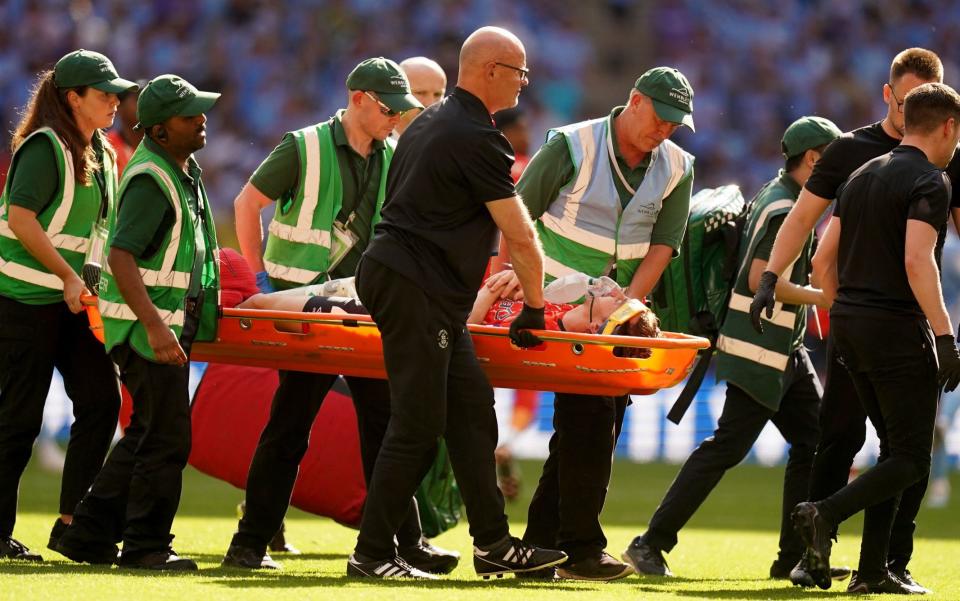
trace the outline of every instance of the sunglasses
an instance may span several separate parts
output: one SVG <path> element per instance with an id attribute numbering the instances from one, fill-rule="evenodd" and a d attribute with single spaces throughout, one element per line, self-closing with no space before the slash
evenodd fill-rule
<path id="1" fill-rule="evenodd" d="M 368 91 L 364 91 L 364 94 L 378 104 L 381 114 L 389 118 L 392 118 L 400 115 L 404 112 L 393 111 L 395 110 L 391 109 L 380 100 L 377 96 L 372 93 Z"/>

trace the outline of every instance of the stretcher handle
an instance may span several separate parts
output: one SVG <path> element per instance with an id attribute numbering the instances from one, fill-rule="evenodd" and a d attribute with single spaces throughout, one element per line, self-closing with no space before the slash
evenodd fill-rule
<path id="1" fill-rule="evenodd" d="M 561 332 L 550 330 L 530 330 L 542 340 L 548 341 L 637 348 L 694 349 L 708 348 L 710 344 L 709 339 L 678 333 L 669 333 L 665 336 L 656 338 L 610 335 L 600 335 L 572 332 Z M 250 309 L 223 308 L 222 318 L 245 319 L 267 321 L 293 321 L 307 323 L 334 324 L 347 324 L 365 327 L 376 327 L 373 319 L 369 315 L 308 313 L 302 312 Z M 467 326 L 472 335 L 500 337 L 508 337 L 508 328 L 471 324 Z"/>

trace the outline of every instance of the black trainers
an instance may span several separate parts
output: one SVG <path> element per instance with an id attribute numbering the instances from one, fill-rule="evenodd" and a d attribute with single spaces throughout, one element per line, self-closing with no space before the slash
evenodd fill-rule
<path id="1" fill-rule="evenodd" d="M 774 579 L 789 579 L 793 585 L 809 588 L 816 586 L 808 568 L 807 554 L 806 551 L 799 561 L 792 568 L 786 567 L 790 564 L 777 559 L 771 566 L 770 571 L 770 577 Z M 830 576 L 833 581 L 841 581 L 849 577 L 851 573 L 851 569 L 846 566 L 832 566 L 830 569 Z"/>
<path id="2" fill-rule="evenodd" d="M 609 581 L 623 578 L 635 572 L 630 565 L 620 562 L 606 552 L 602 552 L 598 555 L 590 557 L 574 562 L 568 562 L 557 569 L 557 573 L 560 578 L 565 579 L 596 581 Z"/>
<path id="3" fill-rule="evenodd" d="M 910 571 L 906 566 L 907 565 L 905 561 L 893 560 L 889 560 L 887 566 L 890 573 L 903 583 L 907 585 L 923 592 L 923 594 L 932 592 L 931 590 L 921 585 L 914 580 Z"/>
<path id="4" fill-rule="evenodd" d="M 251 569 L 260 569 L 278 570 L 282 567 L 271 558 L 269 554 L 265 552 L 260 552 L 251 548 L 235 544 L 231 544 L 223 558 L 221 564 L 224 567 Z"/>
<path id="5" fill-rule="evenodd" d="M 281 522 L 280 530 L 273 537 L 268 544 L 268 550 L 277 553 L 285 553 L 293 555 L 302 555 L 301 551 L 286 540 L 285 535 L 285 522 Z"/>
<path id="6" fill-rule="evenodd" d="M 111 565 L 117 563 L 119 551 L 118 547 L 111 542 L 105 543 L 82 540 L 77 535 L 75 529 L 68 526 L 60 537 L 55 550 L 62 555 L 77 563 L 88 563 L 96 565 Z"/>
<path id="7" fill-rule="evenodd" d="M 635 572 L 639 574 L 669 577 L 673 576 L 663 555 L 662 550 L 646 543 L 643 536 L 637 536 L 622 554 L 622 560 L 631 566 Z"/>
<path id="8" fill-rule="evenodd" d="M 27 547 L 15 539 L 9 536 L 7 537 L 0 537 L 0 559 L 8 559 L 26 561 L 33 561 L 38 562 L 43 561 L 42 556 L 36 553 L 31 552 Z"/>
<path id="9" fill-rule="evenodd" d="M 791 517 L 795 529 L 807 546 L 806 559 L 806 570 L 815 585 L 824 590 L 830 589 L 832 583 L 829 562 L 832 544 L 831 537 L 832 525 L 821 516 L 815 504 L 810 502 L 801 502 L 792 510 Z"/>
<path id="10" fill-rule="evenodd" d="M 50 533 L 47 546 L 50 550 L 57 551 L 60 539 L 68 527 L 68 524 L 61 521 L 59 517 L 57 517 Z"/>
<path id="11" fill-rule="evenodd" d="M 439 580 L 438 576 L 418 569 L 412 566 L 400 557 L 396 557 L 386 560 L 377 560 L 363 561 L 362 557 L 358 558 L 356 552 L 349 557 L 347 567 L 347 575 L 352 577 L 381 579 L 392 578 L 406 578 L 424 580 Z"/>
<path id="12" fill-rule="evenodd" d="M 423 538 L 417 545 L 406 547 L 398 547 L 397 555 L 413 567 L 422 571 L 437 574 L 447 574 L 453 571 L 459 563 L 460 556 L 458 552 L 446 550 L 432 545 L 429 540 Z"/>
<path id="13" fill-rule="evenodd" d="M 869 582 L 861 578 L 857 571 L 853 571 L 851 579 L 847 589 L 847 593 L 860 594 L 926 594 L 931 591 L 920 586 L 912 586 L 902 581 L 887 569 L 883 576 L 878 580 Z"/>
<path id="14" fill-rule="evenodd" d="M 476 573 L 486 579 L 495 576 L 499 578 L 508 573 L 521 573 L 530 572 L 563 564 L 567 559 L 567 555 L 561 551 L 545 549 L 530 545 L 515 537 L 507 537 L 504 541 L 490 549 L 482 549 L 474 547 L 473 559 Z"/>
<path id="15" fill-rule="evenodd" d="M 198 571 L 198 566 L 193 560 L 178 556 L 172 548 L 142 554 L 138 553 L 131 557 L 122 553 L 117 563 L 119 567 L 126 568 L 160 571 Z"/>

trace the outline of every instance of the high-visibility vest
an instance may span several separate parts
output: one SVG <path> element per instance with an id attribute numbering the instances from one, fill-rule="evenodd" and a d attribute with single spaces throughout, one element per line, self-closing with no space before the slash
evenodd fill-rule
<path id="1" fill-rule="evenodd" d="M 136 258 L 141 278 L 151 300 L 164 322 L 180 337 L 185 321 L 185 301 L 193 283 L 196 291 L 203 290 L 203 301 L 198 332 L 194 340 L 211 341 L 216 333 L 219 284 L 219 273 L 216 258 L 216 235 L 213 217 L 202 183 L 198 186 L 199 194 L 197 202 L 204 217 L 199 221 L 204 230 L 197 231 L 187 192 L 180 179 L 178 171 L 165 159 L 141 142 L 126 166 L 120 186 L 120 199 L 133 178 L 144 175 L 152 178 L 174 210 L 175 219 L 158 250 L 150 258 Z M 105 268 L 100 293 L 99 306 L 104 326 L 105 346 L 108 351 L 118 344 L 128 342 L 141 356 L 153 360 L 155 356 L 148 342 L 145 329 L 120 293 L 113 274 Z M 203 253 L 203 265 L 200 282 L 191 282 L 196 253 Z"/>
<path id="2" fill-rule="evenodd" d="M 280 199 L 276 202 L 275 214 L 270 224 L 264 259 L 265 268 L 274 286 L 279 289 L 302 286 L 323 281 L 331 268 L 330 253 L 333 240 L 333 224 L 342 206 L 343 187 L 333 137 L 331 122 L 327 122 L 307 127 L 290 133 L 296 142 L 300 161 L 300 179 L 295 196 L 290 203 Z M 385 196 L 387 173 L 394 149 L 394 142 L 387 138 L 383 157 L 376 205 L 370 228 L 380 220 L 380 212 Z"/>
<path id="3" fill-rule="evenodd" d="M 648 251 L 653 228 L 662 207 L 663 201 L 692 170 L 694 157 L 667 139 L 651 152 L 650 164 L 640 185 L 624 208 L 615 183 L 612 163 L 616 161 L 611 138 L 613 123 L 609 116 L 562 127 L 551 131 L 548 136 L 561 135 L 565 137 L 576 174 L 563 188 L 535 225 L 545 253 L 544 269 L 547 281 L 578 271 L 593 276 L 607 275 L 615 266 L 618 285 L 627 286 Z"/>
<path id="4" fill-rule="evenodd" d="M 37 219 L 53 246 L 78 275 L 91 250 L 91 240 L 99 235 L 98 249 L 102 249 L 105 236 L 114 216 L 114 207 L 117 188 L 117 174 L 111 153 L 104 151 L 102 168 L 106 187 L 102 197 L 98 184 L 78 185 L 75 178 L 75 170 L 72 156 L 62 139 L 49 127 L 43 127 L 32 133 L 19 148 L 34 136 L 46 136 L 51 142 L 56 159 L 59 178 L 58 192 L 52 202 L 37 215 Z M 23 245 L 10 228 L 8 220 L 10 204 L 9 191 L 12 178 L 8 178 L 3 192 L 0 219 L 0 295 L 29 304 L 51 304 L 63 300 L 63 282 L 38 261 Z M 18 158 L 15 151 L 11 163 L 11 174 Z"/>
<path id="5" fill-rule="evenodd" d="M 799 186 L 783 180 L 788 177 L 782 171 L 779 177 L 767 183 L 753 201 L 741 242 L 738 271 L 725 320 L 721 327 L 717 345 L 718 352 L 716 377 L 718 381 L 726 380 L 742 389 L 758 402 L 774 411 L 778 410 L 783 392 L 783 376 L 798 333 L 805 329 L 805 306 L 776 303 L 772 317 L 768 319 L 764 311 L 761 317 L 764 327 L 763 334 L 756 333 L 751 323 L 749 308 L 753 295 L 749 288 L 749 271 L 758 245 L 765 236 L 772 218 L 787 214 L 793 206 L 799 193 Z M 807 285 L 809 277 L 813 237 L 812 233 L 807 239 L 797 260 L 785 270 L 793 284 Z"/>

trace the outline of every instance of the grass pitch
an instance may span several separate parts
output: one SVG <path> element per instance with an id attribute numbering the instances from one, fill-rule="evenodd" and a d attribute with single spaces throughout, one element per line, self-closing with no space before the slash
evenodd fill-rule
<path id="1" fill-rule="evenodd" d="M 612 583 L 563 582 L 547 584 L 513 579 L 484 581 L 475 576 L 470 559 L 470 540 L 465 523 L 435 539 L 439 546 L 459 550 L 465 559 L 454 573 L 437 583 L 355 581 L 345 578 L 346 559 L 355 542 L 355 531 L 293 509 L 287 517 L 288 538 L 305 553 L 300 556 L 274 556 L 283 564 L 283 572 L 249 572 L 218 566 L 236 524 L 235 508 L 243 492 L 187 468 L 180 512 L 174 525 L 176 550 L 200 563 L 199 574 L 159 575 L 74 564 L 44 547 L 56 513 L 59 479 L 31 465 L 21 485 L 20 510 L 15 536 L 48 559 L 42 564 L 0 561 L 0 599 L 18 601 L 56 599 L 103 601 L 107 599 L 233 600 L 281 601 L 309 599 L 342 601 L 437 600 L 541 601 L 631 599 L 780 599 L 822 597 L 844 593 L 845 581 L 828 591 L 798 589 L 766 577 L 777 546 L 782 469 L 742 466 L 731 471 L 681 534 L 679 546 L 667 557 L 676 577 L 669 579 L 631 577 Z M 610 552 L 617 556 L 647 522 L 679 466 L 617 462 L 604 516 Z M 960 599 L 960 586 L 954 577 L 960 567 L 960 522 L 956 518 L 960 503 L 953 501 L 946 509 L 924 509 L 918 519 L 916 552 L 911 568 L 918 580 L 935 591 L 934 599 Z M 524 485 L 521 498 L 508 506 L 513 533 L 522 534 L 527 504 L 539 474 L 539 462 L 523 462 Z M 845 524 L 833 553 L 834 564 L 856 565 L 859 548 L 859 518 Z"/>

